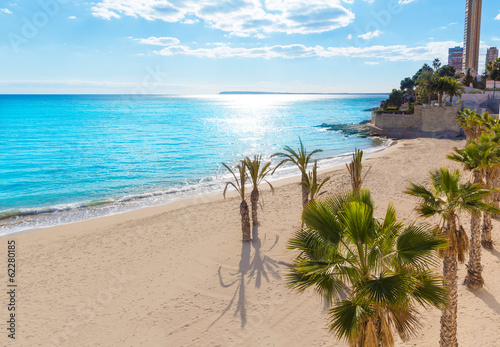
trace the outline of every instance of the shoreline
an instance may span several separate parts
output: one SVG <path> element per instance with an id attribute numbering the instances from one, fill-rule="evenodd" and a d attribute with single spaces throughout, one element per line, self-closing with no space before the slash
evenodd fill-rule
<path id="1" fill-rule="evenodd" d="M 222 194 L 150 208 L 22 234 L 0 239 L 0 248 L 6 249 L 8 240 L 16 240 L 19 271 L 17 275 L 20 328 L 16 337 L 18 346 L 76 346 L 99 345 L 113 346 L 130 345 L 163 346 L 233 345 L 252 346 L 328 345 L 346 346 L 327 331 L 328 317 L 323 304 L 311 289 L 299 295 L 286 287 L 286 275 L 296 252 L 287 249 L 287 243 L 293 232 L 300 228 L 301 198 L 297 177 L 278 182 L 274 196 L 269 189 L 263 189 L 261 196 L 263 208 L 259 210 L 259 225 L 251 243 L 242 243 L 238 197 L 222 199 Z M 409 223 L 416 219 L 415 199 L 403 193 L 408 181 L 426 182 L 428 170 L 441 166 L 459 168 L 458 164 L 447 160 L 446 155 L 455 147 L 463 147 L 465 140 L 414 139 L 402 141 L 365 159 L 363 164 L 371 168 L 364 185 L 372 191 L 377 217 L 382 217 L 390 201 L 395 204 L 399 220 Z M 474 293 L 459 284 L 458 339 L 462 345 L 494 345 L 500 337 L 494 328 L 500 325 L 500 283 L 495 279 L 500 258 L 497 251 L 483 251 L 485 288 Z M 436 309 L 421 310 L 422 329 L 408 343 L 395 338 L 396 346 L 429 346 L 438 344 L 440 311 Z M 344 191 L 351 186 L 345 166 L 340 165 L 327 173 L 333 177 L 323 186 L 328 194 Z M 465 277 L 465 265 L 459 265 L 459 281 Z M 500 244 L 500 234 L 493 232 L 494 242 Z M 0 273 L 0 280 L 7 281 L 7 271 Z M 493 219 L 494 231 L 498 230 L 500 222 Z"/>
<path id="2" fill-rule="evenodd" d="M 27 213 L 24 215 L 16 215 L 0 220 L 0 231 L 2 227 L 2 222 L 10 222 L 13 218 L 17 223 L 17 218 L 30 217 L 30 216 L 41 217 L 56 217 L 62 215 L 63 217 L 71 213 L 77 213 L 79 210 L 88 211 L 95 206 L 102 206 L 108 208 L 114 208 L 118 210 L 81 218 L 76 217 L 76 220 L 72 220 L 58 224 L 13 231 L 8 231 L 0 237 L 1 238 L 53 228 L 84 222 L 96 219 L 122 215 L 151 208 L 160 208 L 166 205 L 181 203 L 183 202 L 188 204 L 198 201 L 211 201 L 221 194 L 218 189 L 214 189 L 196 194 L 170 193 L 168 191 L 176 188 L 167 188 L 164 193 L 152 192 L 146 192 L 135 194 L 139 198 L 131 198 L 128 200 L 124 200 L 125 204 L 116 206 L 116 202 L 120 202 L 127 197 L 102 199 L 102 201 L 110 201 L 112 202 L 91 206 L 91 202 L 76 202 L 71 204 L 22 209 L 18 210 L 42 210 L 46 209 L 49 212 L 31 213 Z M 320 160 L 318 173 L 323 174 L 331 171 L 335 171 L 337 167 L 344 167 L 345 163 L 350 162 L 352 152 L 348 152 Z M 377 153 L 382 152 L 393 146 L 396 141 L 386 138 L 381 145 L 377 145 L 365 150 L 365 159 Z M 272 175 L 269 181 L 274 185 L 279 186 L 294 182 L 298 183 L 300 178 L 300 174 L 295 173 L 290 176 L 280 177 L 273 180 Z M 172 201 L 156 202 L 150 200 L 148 205 L 147 199 L 158 197 L 166 199 L 172 195 Z M 325 168 L 321 168 L 322 163 L 330 161 L 337 161 L 339 162 Z M 71 208 L 64 208 L 54 211 L 49 210 L 55 208 L 67 205 L 77 205 L 77 207 Z M 229 189 L 227 197 L 233 197 L 234 191 Z M 283 169 L 296 171 L 294 166 L 290 166 Z M 270 188 L 266 185 L 261 185 L 261 189 L 266 190 Z M 210 184 L 218 187 L 222 181 Z M 381 138 L 374 135 L 374 139 Z M 192 192 L 196 192 L 196 188 L 193 188 Z M 176 200 L 175 194 L 179 194 Z M 186 192 L 192 191 L 189 188 Z M 141 196 L 148 195 L 143 198 Z"/>

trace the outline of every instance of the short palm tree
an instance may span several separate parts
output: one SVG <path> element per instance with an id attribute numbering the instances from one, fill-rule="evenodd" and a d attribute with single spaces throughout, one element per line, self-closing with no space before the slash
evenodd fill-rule
<path id="1" fill-rule="evenodd" d="M 405 193 L 419 198 L 418 213 L 424 217 L 440 216 L 440 220 L 437 227 L 441 234 L 448 242 L 448 247 L 442 251 L 443 261 L 443 275 L 449 295 L 447 307 L 442 310 L 440 347 L 453 347 L 458 346 L 457 339 L 457 260 L 462 264 L 465 260 L 465 255 L 469 247 L 468 238 L 459 218 L 459 212 L 466 212 L 472 214 L 478 214 L 489 210 L 491 206 L 483 201 L 492 191 L 483 189 L 481 185 L 468 183 L 463 184 L 460 182 L 461 176 L 459 170 L 451 171 L 445 168 L 441 168 L 430 172 L 431 189 L 422 185 L 411 183 Z"/>
<path id="2" fill-rule="evenodd" d="M 374 208 L 368 189 L 359 192 L 335 195 L 323 200 L 310 202 L 303 212 L 303 226 L 289 242 L 289 248 L 300 251 L 288 276 L 289 287 L 301 292 L 311 287 L 332 307 L 329 311 L 331 321 L 330 328 L 339 339 L 345 339 L 353 346 L 394 346 L 394 330 L 405 341 L 414 335 L 419 327 L 416 305 L 426 306 L 431 305 L 441 308 L 445 306 L 447 294 L 440 278 L 428 268 L 438 262 L 437 251 L 447 246 L 446 241 L 429 226 L 413 224 L 406 226 L 397 220 L 395 206 L 389 205 L 384 220 L 378 220 L 373 216 Z"/>
<path id="3" fill-rule="evenodd" d="M 321 192 L 322 187 L 329 181 L 331 177 L 326 177 L 323 181 L 319 182 L 317 171 L 317 161 L 315 161 L 313 166 L 312 171 L 308 172 L 306 179 L 302 184 L 306 186 L 308 190 L 309 198 L 309 202 L 314 201 L 320 196 L 327 192 Z"/>
<path id="4" fill-rule="evenodd" d="M 473 178 L 472 183 L 477 185 L 484 186 L 484 178 L 488 168 L 497 163 L 499 159 L 494 147 L 490 144 L 486 143 L 480 143 L 473 141 L 467 145 L 464 149 L 454 149 L 454 153 L 448 155 L 448 159 L 462 163 L 465 169 L 471 172 Z M 484 280 L 482 276 L 481 255 L 481 213 L 472 213 L 471 218 L 471 231 L 470 240 L 469 261 L 467 265 L 467 274 L 464 282 L 470 289 L 477 289 L 483 286 Z"/>
<path id="5" fill-rule="evenodd" d="M 223 194 L 224 198 L 226 197 L 226 193 L 229 186 L 233 186 L 236 190 L 241 198 L 240 209 L 241 220 L 242 228 L 242 235 L 243 241 L 251 241 L 251 230 L 250 223 L 249 210 L 248 205 L 245 199 L 245 185 L 248 178 L 245 168 L 245 166 L 243 163 L 239 164 L 235 167 L 239 175 L 236 175 L 235 171 L 225 164 L 223 162 L 223 165 L 232 175 L 234 179 L 234 182 L 227 182 Z"/>
<path id="6" fill-rule="evenodd" d="M 267 183 L 270 187 L 274 194 L 274 189 L 272 185 L 265 179 L 267 175 L 271 173 L 271 167 L 270 169 L 271 162 L 266 163 L 262 163 L 262 155 L 256 155 L 253 159 L 245 158 L 243 162 L 248 172 L 248 175 L 253 187 L 251 194 L 252 218 L 253 225 L 256 226 L 259 224 L 258 219 L 258 204 L 260 192 L 258 187 L 263 181 Z"/>
<path id="7" fill-rule="evenodd" d="M 363 164 L 362 166 L 363 151 L 361 150 L 355 149 L 355 151 L 353 154 L 353 160 L 348 164 L 346 166 L 349 172 L 351 180 L 351 185 L 354 192 L 359 192 L 361 188 L 363 182 L 371 168 L 369 168 L 363 177 L 362 172 Z"/>
<path id="8" fill-rule="evenodd" d="M 322 149 L 316 149 L 309 153 L 306 150 L 303 144 L 301 139 L 299 137 L 300 145 L 297 151 L 293 150 L 291 147 L 287 146 L 284 147 L 284 152 L 281 152 L 273 154 L 272 157 L 280 157 L 284 158 L 276 167 L 273 172 L 280 166 L 288 162 L 295 164 L 299 169 L 301 173 L 302 177 L 301 182 L 305 182 L 307 178 L 307 167 L 311 159 L 314 154 L 322 152 Z M 307 187 L 303 184 L 301 184 L 302 188 L 302 203 L 304 208 L 307 204 L 309 199 L 308 197 L 309 193 Z"/>
<path id="9" fill-rule="evenodd" d="M 473 141 L 478 139 L 484 132 L 489 131 L 498 124 L 498 120 L 493 119 L 487 111 L 482 115 L 478 114 L 475 110 L 465 109 L 458 113 L 457 119 L 463 129 L 468 141 Z"/>

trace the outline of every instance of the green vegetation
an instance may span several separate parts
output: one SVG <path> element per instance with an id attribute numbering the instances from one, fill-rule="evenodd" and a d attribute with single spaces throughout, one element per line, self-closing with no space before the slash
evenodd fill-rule
<path id="1" fill-rule="evenodd" d="M 273 154 L 272 157 L 280 157 L 284 158 L 276 167 L 273 172 L 280 166 L 288 162 L 295 164 L 299 169 L 301 173 L 302 177 L 301 183 L 302 187 L 302 202 L 304 207 L 308 204 L 309 200 L 309 191 L 307 186 L 302 182 L 306 182 L 308 180 L 307 167 L 311 159 L 314 154 L 322 152 L 322 149 L 316 149 L 309 153 L 308 153 L 299 137 L 300 146 L 297 151 L 293 150 L 291 147 L 287 146 L 284 147 L 284 152 L 281 152 Z"/>
<path id="2" fill-rule="evenodd" d="M 452 103 L 453 97 L 462 95 L 465 91 L 464 86 L 458 79 L 462 76 L 457 76 L 456 70 L 453 66 L 447 65 L 442 66 L 438 58 L 432 62 L 432 67 L 427 64 L 425 64 L 417 71 L 413 77 L 406 77 L 400 83 L 400 89 L 393 89 L 388 99 L 382 102 L 378 113 L 386 112 L 400 114 L 413 114 L 415 103 L 427 104 L 431 104 L 432 100 L 438 100 L 439 105 L 443 105 L 445 97 L 449 97 L 449 103 Z M 408 106 L 407 110 L 401 111 L 400 107 L 407 102 Z"/>
<path id="3" fill-rule="evenodd" d="M 443 257 L 443 275 L 448 293 L 448 305 L 442 310 L 440 347 L 458 346 L 457 339 L 457 302 L 458 298 L 457 287 L 457 261 L 461 263 L 465 262 L 465 255 L 469 248 L 469 240 L 460 220 L 459 215 L 464 212 L 473 215 L 491 211 L 494 207 L 484 202 L 491 191 L 483 188 L 480 184 L 460 183 L 461 176 L 458 170 L 450 171 L 446 168 L 430 171 L 430 188 L 420 184 L 410 183 L 406 193 L 419 199 L 419 204 L 417 210 L 422 217 L 439 217 L 440 221 L 436 226 L 440 233 L 448 242 L 448 246 L 441 252 Z"/>
<path id="4" fill-rule="evenodd" d="M 242 229 L 242 237 L 245 242 L 251 241 L 251 232 L 249 210 L 248 205 L 245 199 L 245 185 L 248 179 L 245 166 L 243 162 L 236 166 L 237 171 L 239 175 L 236 175 L 235 171 L 225 164 L 223 162 L 223 166 L 230 172 L 234 179 L 234 182 L 227 182 L 223 193 L 224 199 L 226 196 L 227 189 L 230 185 L 234 187 L 238 193 L 241 200 L 240 206 L 240 210 Z"/>
<path id="5" fill-rule="evenodd" d="M 493 61 L 488 61 L 486 65 L 486 70 L 488 74 L 488 77 L 494 81 L 494 86 L 493 90 L 494 92 L 493 97 L 495 97 L 496 87 L 496 81 L 500 81 L 500 58 L 497 59 Z"/>
<path id="6" fill-rule="evenodd" d="M 336 194 L 321 201 L 311 202 L 303 211 L 303 228 L 297 232 L 289 242 L 289 248 L 299 252 L 287 277 L 290 288 L 300 292 L 312 287 L 325 301 L 329 308 L 330 328 L 338 338 L 347 340 L 351 346 L 394 346 L 395 332 L 405 341 L 416 334 L 420 325 L 418 319 L 417 306 L 445 308 L 447 293 L 440 278 L 430 270 L 437 261 L 437 251 L 446 248 L 446 240 L 434 232 L 434 228 L 427 225 L 412 223 L 406 226 L 396 218 L 396 208 L 390 204 L 382 221 L 374 218 L 374 206 L 369 190 L 361 190 L 357 193 Z"/>
<path id="7" fill-rule="evenodd" d="M 258 203 L 260 194 L 259 190 L 259 186 L 263 181 L 267 183 L 270 187 L 274 193 L 274 187 L 265 179 L 271 172 L 271 162 L 266 163 L 262 163 L 262 155 L 255 155 L 253 159 L 248 158 L 248 157 L 243 160 L 244 165 L 248 171 L 248 175 L 250 180 L 252 184 L 251 201 L 252 211 L 252 222 L 253 226 L 257 226 L 259 224 L 258 219 Z"/>

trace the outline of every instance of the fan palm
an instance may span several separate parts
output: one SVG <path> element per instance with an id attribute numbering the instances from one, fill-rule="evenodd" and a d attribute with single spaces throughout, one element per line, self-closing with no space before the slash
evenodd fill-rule
<path id="1" fill-rule="evenodd" d="M 412 224 L 407 227 L 397 220 L 395 206 L 389 205 L 384 219 L 380 221 L 373 217 L 374 208 L 369 191 L 364 189 L 357 193 L 347 193 L 329 197 L 323 201 L 311 201 L 303 211 L 304 226 L 289 242 L 289 248 L 300 251 L 287 277 L 290 288 L 301 292 L 313 286 L 331 308 L 329 314 L 331 319 L 330 328 L 339 339 L 345 339 L 353 346 L 394 346 L 394 330 L 405 340 L 414 335 L 419 326 L 416 305 L 433 305 L 439 308 L 445 307 L 447 294 L 439 277 L 428 268 L 438 261 L 436 250 L 446 248 L 446 240 L 435 233 L 435 229 L 429 226 Z"/>
<path id="2" fill-rule="evenodd" d="M 500 150 L 499 146 L 500 140 L 500 133 L 494 131 L 492 132 L 486 132 L 482 134 L 478 140 L 478 143 L 488 149 L 487 156 L 488 161 L 485 164 L 485 179 L 486 187 L 490 189 L 495 188 L 496 182 L 500 175 L 499 165 L 500 163 Z M 493 249 L 493 243 L 491 235 L 492 228 L 491 213 L 483 213 L 483 222 L 481 242 L 484 248 Z M 492 202 L 495 198 L 492 196 L 488 196 L 487 202 Z M 498 126 L 493 129 L 498 131 Z M 498 214 L 498 211 L 494 212 Z"/>
<path id="3" fill-rule="evenodd" d="M 359 192 L 361 188 L 362 184 L 368 173 L 371 168 L 368 169 L 363 177 L 362 172 L 363 164 L 362 166 L 363 151 L 361 150 L 355 149 L 355 151 L 353 154 L 353 159 L 350 163 L 346 165 L 350 175 L 352 188 L 354 192 Z"/>
<path id="4" fill-rule="evenodd" d="M 308 190 L 309 198 L 309 202 L 315 201 L 318 197 L 327 192 L 321 192 L 322 187 L 329 181 L 331 177 L 327 177 L 320 183 L 317 176 L 317 161 L 315 161 L 312 171 L 308 172 L 306 179 L 302 184 L 306 186 Z"/>
<path id="5" fill-rule="evenodd" d="M 262 181 L 266 182 L 270 187 L 274 194 L 274 189 L 272 185 L 265 179 L 268 174 L 272 171 L 270 168 L 271 163 L 262 163 L 262 155 L 255 155 L 253 160 L 248 157 L 244 159 L 244 164 L 248 171 L 248 175 L 253 187 L 251 194 L 252 220 L 254 226 L 259 225 L 258 218 L 258 214 L 259 188 L 258 188 Z"/>
<path id="6" fill-rule="evenodd" d="M 450 97 L 450 101 L 448 102 L 452 103 L 453 101 L 453 97 L 457 96 L 458 97 L 462 95 L 465 91 L 464 85 L 455 79 L 450 77 L 447 86 L 445 93 Z"/>
<path id="7" fill-rule="evenodd" d="M 492 128 L 497 122 L 486 111 L 483 115 L 479 115 L 475 110 L 465 109 L 458 113 L 457 119 L 463 129 L 468 141 L 472 141 L 476 140 L 480 137 L 482 133 Z"/>
<path id="8" fill-rule="evenodd" d="M 483 201 L 492 192 L 476 184 L 467 183 L 463 185 L 460 181 L 461 177 L 459 170 L 450 171 L 444 167 L 430 172 L 431 189 L 422 185 L 410 183 L 406 193 L 420 199 L 417 209 L 420 215 L 424 217 L 440 216 L 438 227 L 440 233 L 448 240 L 448 247 L 442 251 L 443 261 L 443 275 L 445 282 L 445 286 L 448 290 L 448 303 L 442 314 L 440 343 L 441 347 L 451 347 L 458 346 L 457 339 L 457 260 L 462 264 L 465 259 L 465 254 L 469 247 L 468 239 L 459 217 L 459 212 L 466 212 L 472 214 L 477 214 L 490 210 L 492 206 Z"/>
<path id="9" fill-rule="evenodd" d="M 223 195 L 225 199 L 226 193 L 229 186 L 234 187 L 238 193 L 241 199 L 240 207 L 240 211 L 242 228 L 242 235 L 243 241 L 251 241 L 251 230 L 250 223 L 249 210 L 248 205 L 245 199 L 245 185 L 248 178 L 245 168 L 245 166 L 243 163 L 239 164 L 235 167 L 239 175 L 236 175 L 235 171 L 228 166 L 224 162 L 223 165 L 232 175 L 234 179 L 234 183 L 230 181 L 226 183 Z"/>
<path id="10" fill-rule="evenodd" d="M 309 153 L 306 150 L 300 138 L 299 137 L 300 146 L 297 151 L 293 150 L 291 147 L 287 146 L 284 147 L 284 152 L 281 152 L 273 154 L 272 157 L 280 157 L 284 158 L 276 167 L 273 172 L 280 166 L 288 162 L 295 164 L 299 169 L 301 173 L 302 177 L 301 182 L 305 182 L 307 179 L 307 167 L 311 159 L 314 154 L 322 152 L 322 149 L 316 149 Z M 302 183 L 302 203 L 304 208 L 307 205 L 309 192 L 307 187 Z"/>
<path id="11" fill-rule="evenodd" d="M 473 179 L 471 183 L 479 185 L 484 185 L 485 174 L 490 167 L 498 162 L 498 156 L 494 146 L 490 143 L 479 143 L 474 141 L 470 143 L 463 149 L 454 149 L 454 153 L 448 155 L 448 159 L 462 163 L 466 170 L 471 171 Z M 484 283 L 482 275 L 481 256 L 481 213 L 472 213 L 471 218 L 471 231 L 470 240 L 469 261 L 467 265 L 467 274 L 464 282 L 469 288 L 476 289 L 482 287 Z"/>

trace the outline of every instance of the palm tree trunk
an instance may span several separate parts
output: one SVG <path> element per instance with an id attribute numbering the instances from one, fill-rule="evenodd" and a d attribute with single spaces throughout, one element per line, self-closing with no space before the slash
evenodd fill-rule
<path id="1" fill-rule="evenodd" d="M 482 277 L 481 254 L 482 247 L 481 244 L 481 215 L 473 215 L 471 218 L 471 233 L 470 242 L 469 257 L 469 261 L 467 265 L 467 274 L 464 282 L 469 288 L 474 289 L 478 289 L 482 287 L 484 283 L 484 279 Z"/>
<path id="2" fill-rule="evenodd" d="M 481 243 L 484 248 L 489 249 L 493 249 L 493 243 L 491 235 L 492 227 L 491 214 L 487 213 L 483 213 L 483 221 L 482 232 Z M 492 188 L 494 183 L 492 179 L 491 173 L 486 172 L 486 184 L 488 188 Z M 490 195 L 486 200 L 487 204 L 492 202 L 492 198 Z"/>
<path id="3" fill-rule="evenodd" d="M 469 254 L 469 261 L 467 265 L 467 274 L 464 282 L 470 289 L 477 289 L 482 287 L 484 283 L 484 279 L 482 277 L 481 254 L 482 249 L 481 244 L 481 214 L 471 216 L 471 230 Z M 473 171 L 473 184 L 483 184 L 483 178 L 480 171 Z"/>
<path id="4" fill-rule="evenodd" d="M 483 213 L 483 219 L 482 232 L 481 243 L 484 248 L 489 249 L 493 249 L 493 243 L 491 235 L 492 227 L 491 215 L 487 213 Z"/>
<path id="5" fill-rule="evenodd" d="M 304 209 L 307 205 L 309 201 L 309 194 L 307 186 L 303 183 L 304 182 L 306 182 L 306 179 L 305 174 L 302 174 L 302 183 L 301 182 L 302 190 L 302 201 L 303 207 Z"/>
<path id="6" fill-rule="evenodd" d="M 456 256 L 452 255 L 445 251 L 443 262 L 443 272 L 444 284 L 449 293 L 449 301 L 447 306 L 442 310 L 441 323 L 440 346 L 443 347 L 454 347 L 458 346 L 457 337 L 457 301 L 458 297 L 457 288 L 457 260 Z"/>
<path id="7" fill-rule="evenodd" d="M 250 221 L 249 210 L 247 202 L 243 199 L 240 205 L 240 209 L 242 228 L 242 233 L 243 241 L 251 241 L 251 230 Z"/>
<path id="8" fill-rule="evenodd" d="M 258 218 L 258 210 L 259 192 L 258 188 L 254 188 L 251 193 L 251 198 L 252 216 L 252 220 L 253 226 L 257 226 L 259 225 Z"/>

